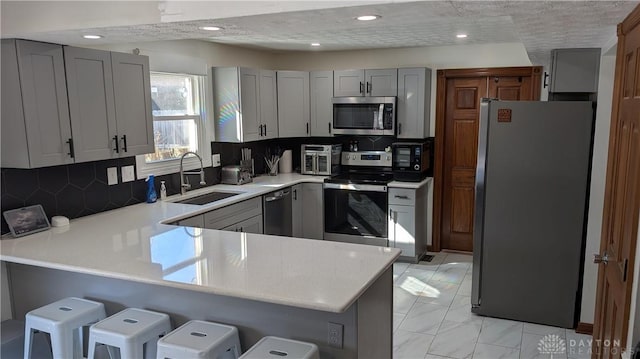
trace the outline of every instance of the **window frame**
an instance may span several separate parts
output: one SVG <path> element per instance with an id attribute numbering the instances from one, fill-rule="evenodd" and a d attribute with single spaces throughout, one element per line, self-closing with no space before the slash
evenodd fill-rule
<path id="1" fill-rule="evenodd" d="M 178 75 L 188 76 L 194 78 L 194 84 L 197 88 L 197 94 L 198 98 L 194 99 L 200 110 L 200 115 L 168 116 L 153 116 L 153 121 L 162 121 L 182 119 L 195 119 L 200 118 L 196 122 L 198 136 L 198 154 L 202 159 L 203 168 L 212 166 L 211 151 L 211 143 L 213 136 L 213 130 L 208 115 L 209 114 L 208 107 L 211 102 L 209 100 L 211 96 L 209 84 L 209 76 L 173 72 L 159 71 L 150 71 L 150 77 L 152 78 L 154 74 L 165 75 Z M 179 172 L 180 162 L 179 158 L 163 160 L 154 162 L 147 163 L 145 159 L 145 154 L 136 156 L 136 170 L 138 179 L 144 179 L 152 174 L 156 176 L 171 174 Z M 183 164 L 184 170 L 192 170 L 200 168 L 200 161 L 193 155 L 184 158 Z"/>

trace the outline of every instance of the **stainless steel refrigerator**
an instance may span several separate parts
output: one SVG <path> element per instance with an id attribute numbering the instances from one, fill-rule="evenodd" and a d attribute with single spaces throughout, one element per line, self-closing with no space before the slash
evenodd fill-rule
<path id="1" fill-rule="evenodd" d="M 576 307 L 580 297 L 583 250 L 584 246 L 594 119 L 592 102 L 520 102 L 483 99 L 481 104 L 476 179 L 473 246 L 472 312 L 483 315 L 563 327 L 573 327 L 576 320 Z"/>

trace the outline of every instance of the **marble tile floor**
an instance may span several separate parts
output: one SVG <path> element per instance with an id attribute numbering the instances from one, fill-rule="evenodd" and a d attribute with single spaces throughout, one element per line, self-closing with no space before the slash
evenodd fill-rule
<path id="1" fill-rule="evenodd" d="M 468 255 L 441 252 L 436 254 L 431 262 L 421 262 L 417 264 L 394 263 L 394 306 L 393 323 L 394 359 L 544 359 L 575 359 L 590 358 L 590 336 L 578 334 L 571 330 L 540 325 L 478 316 L 471 313 L 470 297 L 471 291 L 472 257 Z M 563 340 L 566 350 L 564 354 L 541 354 L 538 349 L 538 344 L 543 337 L 552 333 Z"/>

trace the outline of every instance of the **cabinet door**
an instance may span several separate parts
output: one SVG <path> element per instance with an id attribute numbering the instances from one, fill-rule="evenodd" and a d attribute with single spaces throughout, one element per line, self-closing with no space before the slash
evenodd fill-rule
<path id="1" fill-rule="evenodd" d="M 259 70 L 260 75 L 259 86 L 260 86 L 259 93 L 260 122 L 263 126 L 263 138 L 266 139 L 277 138 L 278 136 L 277 97 L 276 72 L 269 70 Z"/>
<path id="2" fill-rule="evenodd" d="M 575 92 L 594 93 L 598 91 L 599 66 L 601 54 L 600 48 L 581 48 L 579 49 L 560 49 L 552 51 L 552 62 L 550 92 L 559 93 Z"/>
<path id="3" fill-rule="evenodd" d="M 1 71 L 0 108 L 1 129 L 0 134 L 1 138 L 0 143 L 1 148 L 0 153 L 2 157 L 0 167 L 7 168 L 28 168 L 30 167 L 26 133 L 22 103 L 22 98 L 16 48 L 16 41 L 13 39 L 3 39 L 1 42 L 1 49 L 0 53 L 1 57 L 0 64 Z"/>
<path id="4" fill-rule="evenodd" d="M 300 184 L 292 186 L 292 237 L 304 237 L 303 226 L 303 184 Z"/>
<path id="5" fill-rule="evenodd" d="M 402 250 L 401 256 L 415 256 L 415 207 L 409 206 L 389 205 L 389 212 L 388 224 L 389 234 L 389 245 Z"/>
<path id="6" fill-rule="evenodd" d="M 243 141 L 252 141 L 259 140 L 262 132 L 261 132 L 259 92 L 260 88 L 259 84 L 260 80 L 260 75 L 259 70 L 244 68 L 240 68 L 240 107 L 242 123 Z"/>
<path id="7" fill-rule="evenodd" d="M 311 136 L 320 137 L 327 137 L 332 136 L 331 130 L 333 119 L 333 106 L 332 102 L 333 92 L 333 71 L 315 71 L 310 73 L 310 128 Z"/>
<path id="8" fill-rule="evenodd" d="M 277 71 L 277 97 L 278 109 L 277 113 L 278 121 L 278 135 L 280 138 L 287 137 L 304 137 L 309 136 L 310 127 L 309 86 L 309 73 L 300 71 Z"/>
<path id="9" fill-rule="evenodd" d="M 304 238 L 317 239 L 323 239 L 324 227 L 323 194 L 323 185 L 320 183 L 304 183 L 302 186 L 303 191 L 302 196 L 303 203 L 302 208 L 302 230 Z"/>
<path id="10" fill-rule="evenodd" d="M 263 234 L 263 219 L 262 215 L 258 215 L 250 218 L 239 223 L 235 224 L 237 231 L 247 233 Z"/>
<path id="11" fill-rule="evenodd" d="M 31 168 L 73 163 L 71 151 L 71 132 L 62 46 L 51 44 L 20 40 L 16 40 L 17 52 L 21 86 L 25 126 L 27 134 L 28 149 Z"/>
<path id="12" fill-rule="evenodd" d="M 74 136 L 75 158 L 77 162 L 93 161 L 111 158 L 117 155 L 116 150 L 119 150 L 117 136 L 111 58 L 111 53 L 107 51 L 69 47 L 65 47 L 64 51 L 70 116 L 72 129 Z"/>
<path id="13" fill-rule="evenodd" d="M 397 125 L 397 138 L 416 138 L 420 139 L 428 137 L 429 131 L 429 127 L 431 92 L 431 70 L 424 68 L 406 68 L 398 70 Z"/>
<path id="14" fill-rule="evenodd" d="M 152 115 L 150 78 L 148 57 L 130 54 L 112 52 L 111 55 L 116 116 L 117 130 L 120 142 L 120 156 L 124 157 L 155 152 Z"/>
<path id="15" fill-rule="evenodd" d="M 365 88 L 366 96 L 378 97 L 393 96 L 397 96 L 398 92 L 397 87 L 397 69 L 374 69 L 372 70 L 365 70 L 366 84 Z"/>
<path id="16" fill-rule="evenodd" d="M 334 71 L 334 87 L 333 96 L 337 97 L 356 96 L 364 96 L 365 84 L 364 70 L 341 70 L 339 71 Z"/>
<path id="17" fill-rule="evenodd" d="M 184 226 L 200 228 L 204 228 L 204 215 L 199 215 L 191 217 L 184 219 L 183 219 L 177 222 L 177 225 Z"/>

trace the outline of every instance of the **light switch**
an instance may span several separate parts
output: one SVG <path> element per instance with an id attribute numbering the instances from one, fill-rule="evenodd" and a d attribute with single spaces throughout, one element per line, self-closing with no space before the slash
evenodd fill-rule
<path id="1" fill-rule="evenodd" d="M 134 168 L 133 164 L 129 166 L 124 166 L 121 168 L 122 172 L 122 182 L 130 182 L 135 180 Z"/>
<path id="2" fill-rule="evenodd" d="M 108 168 L 107 169 L 107 173 L 108 185 L 114 185 L 118 184 L 118 178 L 117 171 L 117 167 L 110 167 Z"/>

